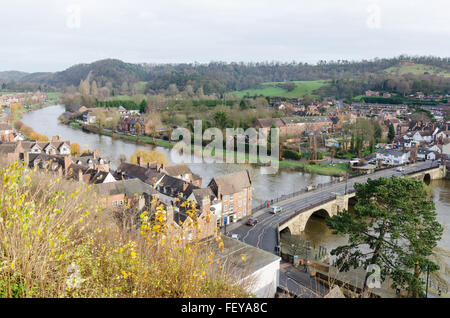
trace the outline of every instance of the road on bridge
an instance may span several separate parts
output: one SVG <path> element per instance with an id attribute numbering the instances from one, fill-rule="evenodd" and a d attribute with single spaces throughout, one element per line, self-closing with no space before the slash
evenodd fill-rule
<path id="1" fill-rule="evenodd" d="M 252 227 L 246 225 L 246 219 L 240 221 L 228 226 L 228 234 L 238 234 L 241 241 L 274 254 L 276 254 L 277 236 L 277 225 L 282 221 L 292 216 L 298 211 L 333 199 L 337 194 L 342 195 L 354 189 L 354 183 L 365 183 L 368 178 L 375 179 L 381 177 L 386 177 L 399 176 L 437 166 L 431 162 L 422 162 L 404 166 L 404 171 L 400 172 L 395 168 L 382 170 L 375 173 L 352 178 L 342 182 L 333 184 L 311 191 L 303 193 L 295 197 L 277 203 L 276 205 L 282 207 L 282 212 L 275 214 L 270 214 L 270 208 L 265 208 L 253 213 L 252 217 L 258 219 L 258 223 Z M 280 283 L 288 283 L 289 279 L 283 275 L 280 278 Z M 296 284 L 290 281 L 289 285 Z"/>

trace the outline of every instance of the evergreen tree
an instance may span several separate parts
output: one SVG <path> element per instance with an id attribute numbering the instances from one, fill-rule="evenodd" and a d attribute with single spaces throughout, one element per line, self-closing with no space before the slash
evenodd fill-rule
<path id="1" fill-rule="evenodd" d="M 356 194 L 356 202 L 354 215 L 346 211 L 342 211 L 326 221 L 335 234 L 348 235 L 348 243 L 331 251 L 331 255 L 337 255 L 336 264 L 343 271 L 347 271 L 353 268 L 363 267 L 366 271 L 369 265 L 378 265 L 380 269 L 380 280 L 384 281 L 389 274 L 393 282 L 391 287 L 407 289 L 410 297 L 424 297 L 424 288 L 421 278 L 422 274 L 428 269 L 432 272 L 438 270 L 439 266 L 433 262 L 429 258 L 441 237 L 443 232 L 443 228 L 436 219 L 436 213 L 433 200 L 429 200 L 423 182 L 407 178 L 395 178 L 368 179 L 367 184 L 355 184 Z M 367 272 L 363 286 L 363 295 L 368 291 L 368 280 L 371 274 Z"/>

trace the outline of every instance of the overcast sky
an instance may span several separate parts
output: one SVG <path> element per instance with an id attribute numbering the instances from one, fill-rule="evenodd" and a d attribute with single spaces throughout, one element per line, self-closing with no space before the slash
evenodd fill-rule
<path id="1" fill-rule="evenodd" d="M 50 0 L 3 0 L 0 6 L 0 27 L 1 31 L 0 58 L 0 70 L 41 71 L 59 71 L 78 63 L 87 63 L 106 58 L 116 58 L 129 62 L 165 63 L 174 62 L 246 61 L 297 61 L 315 63 L 320 60 L 356 60 L 396 56 L 401 54 L 420 55 L 450 56 L 450 0 L 248 0 Z"/>

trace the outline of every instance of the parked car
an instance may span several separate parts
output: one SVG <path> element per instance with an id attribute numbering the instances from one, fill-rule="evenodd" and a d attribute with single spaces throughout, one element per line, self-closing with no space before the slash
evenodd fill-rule
<path id="1" fill-rule="evenodd" d="M 248 220 L 246 224 L 250 226 L 255 226 L 258 222 L 258 220 L 253 218 L 252 218 L 248 219 Z"/>
<path id="2" fill-rule="evenodd" d="M 357 164 L 361 161 L 360 160 L 359 158 L 354 158 L 350 160 L 350 164 L 353 165 Z"/>
<path id="3" fill-rule="evenodd" d="M 396 171 L 403 172 L 405 170 L 404 167 L 400 167 L 396 168 Z"/>
<path id="4" fill-rule="evenodd" d="M 270 211 L 272 214 L 276 214 L 277 213 L 282 212 L 282 208 L 278 206 L 272 206 Z"/>
<path id="5" fill-rule="evenodd" d="M 231 238 L 232 236 L 232 240 L 233 239 L 239 240 L 239 235 L 237 234 L 232 234 Z"/>

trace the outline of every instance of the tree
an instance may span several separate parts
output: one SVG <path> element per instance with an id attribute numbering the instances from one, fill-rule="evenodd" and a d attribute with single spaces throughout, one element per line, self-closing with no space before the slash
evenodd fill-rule
<path id="1" fill-rule="evenodd" d="M 140 123 L 136 123 L 134 127 L 135 127 L 136 134 L 139 136 L 141 134 L 141 130 L 142 128 Z"/>
<path id="2" fill-rule="evenodd" d="M 80 83 L 79 87 L 79 91 L 82 97 L 86 97 L 90 96 L 90 85 L 88 81 L 81 80 Z"/>
<path id="3" fill-rule="evenodd" d="M 384 281 L 388 274 L 393 281 L 391 288 L 400 288 L 407 289 L 410 296 L 415 297 L 423 296 L 423 284 L 421 280 L 421 275 L 428 267 L 431 272 L 438 270 L 439 266 L 432 262 L 429 258 L 441 237 L 443 229 L 437 220 L 434 202 L 429 199 L 422 182 L 409 178 L 390 178 L 368 179 L 367 184 L 355 184 L 357 202 L 355 206 L 354 216 L 347 211 L 342 211 L 325 222 L 336 234 L 349 236 L 347 245 L 341 246 L 330 252 L 338 257 L 336 261 L 338 267 L 345 271 L 355 268 L 362 267 L 367 270 L 369 265 L 378 265 L 380 269 L 380 280 Z M 367 272 L 364 280 L 363 295 L 368 291 L 368 279 L 371 273 Z"/>
<path id="4" fill-rule="evenodd" d="M 98 89 L 96 81 L 94 80 L 91 85 L 91 95 L 95 98 L 99 97 L 98 96 Z"/>
<path id="5" fill-rule="evenodd" d="M 392 143 L 393 139 L 394 139 L 396 134 L 395 131 L 394 125 L 391 123 L 389 127 L 388 138 L 390 143 Z"/>
<path id="6" fill-rule="evenodd" d="M 141 163 L 148 162 L 156 162 L 159 164 L 167 165 L 167 161 L 166 154 L 163 153 L 159 151 L 136 150 L 130 157 L 130 162 L 134 164 L 137 164 L 137 158 L 140 157 Z"/>
<path id="7" fill-rule="evenodd" d="M 70 146 L 71 155 L 73 156 L 77 156 L 81 154 L 81 148 L 79 144 L 77 143 L 72 143 Z"/>
<path id="8" fill-rule="evenodd" d="M 139 107 L 139 111 L 142 115 L 143 114 L 146 112 L 147 106 L 147 101 L 144 99 L 143 99 L 140 104 Z"/>
<path id="9" fill-rule="evenodd" d="M 228 116 L 226 112 L 224 111 L 217 111 L 214 115 L 214 120 L 217 126 L 221 128 L 225 128 L 227 126 L 228 120 Z"/>

